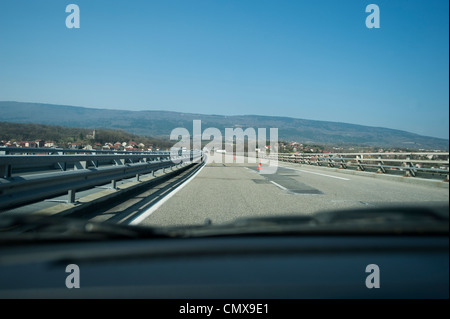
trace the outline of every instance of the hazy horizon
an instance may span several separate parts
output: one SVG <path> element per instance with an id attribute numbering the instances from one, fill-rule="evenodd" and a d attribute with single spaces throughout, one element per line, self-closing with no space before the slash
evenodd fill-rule
<path id="1" fill-rule="evenodd" d="M 183 113 L 187 114 L 211 116 L 224 116 L 222 117 L 231 116 L 229 117 L 238 116 L 250 116 L 275 118 L 276 117 L 283 118 L 287 118 L 312 121 L 325 122 L 345 124 L 378 128 L 390 129 L 393 130 L 416 134 L 425 137 L 438 138 L 443 139 L 449 141 L 449 137 L 429 136 L 420 134 L 408 131 L 399 129 L 380 126 L 363 125 L 356 123 L 352 123 L 336 121 L 325 121 L 314 119 L 310 119 L 293 117 L 276 115 L 270 115 L 248 114 L 233 114 L 229 115 L 219 114 L 215 114 L 197 113 L 187 112 L 171 111 L 159 109 L 135 110 L 124 109 L 116 108 L 118 109 L 108 108 L 96 107 L 76 105 L 58 104 L 38 102 L 11 101 L 10 101 L 0 101 L 0 103 L 6 103 L 10 102 L 15 103 L 19 103 L 40 104 L 54 106 L 65 106 L 70 107 L 90 109 L 101 110 L 123 111 L 134 112 L 153 112 L 151 111 L 160 112 L 164 112 Z M 0 116 L 0 123 L 1 121 L 1 114 Z"/>

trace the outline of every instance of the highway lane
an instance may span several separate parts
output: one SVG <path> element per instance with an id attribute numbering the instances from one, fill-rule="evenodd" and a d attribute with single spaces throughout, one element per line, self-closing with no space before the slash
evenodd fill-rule
<path id="1" fill-rule="evenodd" d="M 257 164 L 208 163 L 195 178 L 142 221 L 139 225 L 156 225 L 160 226 L 202 224 L 207 217 L 214 223 L 222 223 L 231 221 L 237 218 L 246 217 L 313 214 L 322 211 L 351 208 L 376 207 L 391 205 L 411 206 L 424 205 L 448 205 L 449 201 L 448 188 L 431 187 L 426 185 L 406 183 L 363 176 L 344 174 L 301 165 L 286 165 L 281 163 L 276 173 L 264 175 L 257 173 Z"/>

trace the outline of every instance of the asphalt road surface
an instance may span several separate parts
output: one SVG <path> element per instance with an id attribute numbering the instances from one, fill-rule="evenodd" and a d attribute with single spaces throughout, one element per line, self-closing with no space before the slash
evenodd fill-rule
<path id="1" fill-rule="evenodd" d="M 449 205 L 449 189 L 411 183 L 407 183 L 363 176 L 345 174 L 312 167 L 305 165 L 287 165 L 280 163 L 275 174 L 259 174 L 257 168 L 257 164 L 215 163 L 209 162 L 202 170 L 171 197 L 162 201 L 159 205 L 148 210 L 139 223 L 141 225 L 158 226 L 203 224 L 208 217 L 213 223 L 223 223 L 232 221 L 237 218 L 282 215 L 296 215 L 313 214 L 317 212 L 353 208 L 392 206 L 415 206 Z"/>

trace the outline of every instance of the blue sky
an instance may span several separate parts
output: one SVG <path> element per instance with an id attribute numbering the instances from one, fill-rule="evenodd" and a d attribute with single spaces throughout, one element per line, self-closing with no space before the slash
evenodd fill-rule
<path id="1" fill-rule="evenodd" d="M 213 0 L 153 1 L 48 0 L 44 1 L 0 0 L 0 100 L 36 102 L 116 109 L 143 110 L 165 110 L 197 113 L 231 115 L 246 114 L 270 115 L 343 122 L 400 129 L 428 136 L 449 138 L 449 2 L 440 0 L 338 1 Z M 365 27 L 366 5 L 376 3 L 380 9 L 381 29 L 369 29 Z M 80 7 L 80 29 L 67 29 L 65 23 L 66 17 L 65 6 L 72 2 Z"/>

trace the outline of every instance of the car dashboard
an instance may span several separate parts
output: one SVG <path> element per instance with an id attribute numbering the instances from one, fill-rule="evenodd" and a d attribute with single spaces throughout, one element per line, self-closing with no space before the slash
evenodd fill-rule
<path id="1" fill-rule="evenodd" d="M 309 235 L 239 236 L 220 236 L 200 238 L 165 238 L 89 241 L 70 241 L 4 245 L 0 245 L 0 298 L 46 299 L 51 298 L 154 299 L 372 299 L 449 298 L 449 246 L 448 235 L 350 235 Z M 78 287 L 67 286 L 69 265 L 76 265 L 78 269 Z M 377 273 L 372 272 L 374 265 L 377 269 Z"/>

